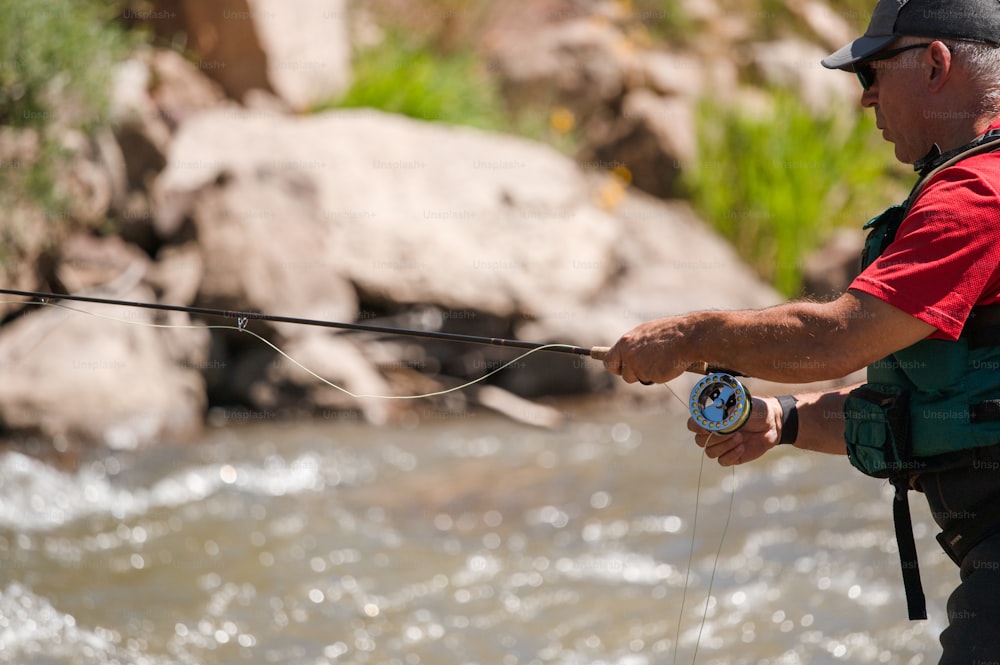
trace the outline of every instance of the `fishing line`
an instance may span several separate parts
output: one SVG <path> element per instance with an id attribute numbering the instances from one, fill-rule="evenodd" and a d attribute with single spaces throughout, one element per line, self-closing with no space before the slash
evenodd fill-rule
<path id="1" fill-rule="evenodd" d="M 694 512 L 692 520 L 692 532 L 684 585 L 681 600 L 672 663 L 676 665 L 683 623 L 683 619 L 693 562 L 696 539 L 698 516 L 705 455 L 701 455 L 698 474 Z M 698 641 L 700 641 L 701 633 L 699 629 Z M 702 625 L 704 625 L 705 618 L 703 616 Z M 706 617 L 707 615 L 707 600 L 706 602 Z"/>
<path id="2" fill-rule="evenodd" d="M 52 307 L 116 322 L 157 329 L 224 330 L 246 333 L 272 349 L 282 357 L 323 384 L 355 399 L 389 399 L 412 400 L 441 396 L 471 387 L 540 351 L 556 351 L 601 359 L 607 351 L 606 347 L 589 348 L 557 343 L 545 344 L 426 331 L 403 330 L 358 324 L 348 324 L 203 308 L 123 301 L 84 296 L 71 296 L 0 289 L 0 293 L 36 298 L 32 300 L 4 301 L 0 303 Z M 325 378 L 300 362 L 274 343 L 247 327 L 250 319 L 254 319 L 441 339 L 527 349 L 524 353 L 477 378 L 450 388 L 415 395 L 381 395 L 356 393 Z M 749 394 L 734 377 L 701 363 L 688 369 L 709 375 L 696 386 L 689 403 L 682 400 L 668 384 L 664 384 L 672 395 L 685 407 L 697 412 L 699 425 L 711 427 L 705 448 L 717 430 L 726 433 L 736 430 L 727 429 L 739 418 L 736 428 L 742 425 L 749 413 Z M 237 325 L 156 323 L 122 318 L 82 309 L 58 302 L 50 302 L 49 298 L 159 310 L 222 316 L 237 319 Z M 676 665 L 685 608 L 693 564 L 705 455 L 700 460 L 692 525 L 692 536 L 675 640 L 673 661 Z M 710 575 L 706 601 L 697 636 L 692 659 L 694 665 L 707 619 L 719 560 L 732 515 L 736 486 L 734 466 L 728 512 Z M 724 388 L 721 403 L 717 394 L 712 399 L 706 400 L 720 385 Z M 715 414 L 709 410 L 718 407 L 724 401 L 726 408 Z"/>
<path id="3" fill-rule="evenodd" d="M 716 551 L 708 586 L 705 608 L 695 643 L 692 659 L 692 665 L 696 662 L 697 656 L 701 641 L 709 610 L 715 578 L 718 568 L 718 564 L 732 515 L 735 499 L 736 485 L 735 466 L 731 469 L 732 475 L 732 485 L 726 519 L 724 524 L 717 551 Z M 702 457 L 702 464 L 705 458 Z"/>
<path id="4" fill-rule="evenodd" d="M 52 307 L 88 315 L 111 321 L 151 328 L 170 329 L 217 330 L 229 330 L 248 334 L 269 347 L 288 361 L 322 383 L 355 399 L 415 400 L 441 396 L 468 388 L 484 381 L 507 368 L 538 352 L 551 350 L 572 352 L 579 347 L 566 344 L 539 344 L 483 375 L 460 385 L 428 393 L 409 395 L 381 395 L 356 393 L 325 378 L 297 360 L 274 343 L 246 327 L 246 320 L 242 318 L 237 326 L 204 324 L 170 324 L 139 321 L 121 318 L 81 309 L 60 303 L 37 300 L 33 301 L 0 301 L 0 304 L 20 304 Z"/>
<path id="5" fill-rule="evenodd" d="M 708 455 L 704 454 L 700 456 L 694 512 L 692 519 L 692 532 L 685 577 L 678 617 L 677 631 L 675 637 L 672 664 L 677 665 L 684 614 L 693 564 L 705 459 Z M 692 665 L 696 663 L 697 657 L 709 611 L 715 579 L 719 561 L 731 520 L 735 498 L 736 486 L 735 465 L 732 469 L 732 485 L 726 519 L 715 555 L 709 580 L 704 611 L 702 615 L 691 660 Z M 688 406 L 668 384 L 664 384 L 672 395 L 684 406 Z M 705 447 L 706 451 L 715 431 L 710 431 L 706 440 Z"/>

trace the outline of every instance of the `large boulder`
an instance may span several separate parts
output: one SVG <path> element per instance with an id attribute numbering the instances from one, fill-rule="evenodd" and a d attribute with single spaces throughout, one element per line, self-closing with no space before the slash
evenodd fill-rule
<path id="1" fill-rule="evenodd" d="M 280 306 L 284 310 L 348 317 L 356 312 L 356 302 L 347 298 L 345 284 L 354 285 L 366 298 L 404 303 L 435 303 L 448 308 L 481 310 L 501 316 L 538 315 L 560 300 L 583 301 L 596 295 L 611 277 L 618 231 L 613 218 L 592 205 L 587 183 L 573 162 L 547 146 L 518 138 L 412 120 L 370 111 L 339 111 L 303 118 L 220 112 L 207 113 L 186 124 L 171 147 L 169 162 L 157 185 L 158 230 L 168 237 L 191 215 L 206 255 L 212 258 L 203 289 L 217 299 L 271 311 Z M 579 263 L 606 265 L 608 272 L 576 270 Z"/>
<path id="2" fill-rule="evenodd" d="M 596 298 L 614 276 L 618 229 L 614 219 L 592 203 L 589 185 L 572 161 L 545 145 L 507 136 L 417 121 L 370 111 L 339 111 L 308 117 L 266 116 L 223 111 L 206 113 L 186 123 L 178 134 L 156 188 L 157 229 L 167 239 L 180 231 L 186 219 L 192 221 L 206 266 L 198 300 L 206 305 L 338 321 L 354 321 L 362 301 L 390 309 L 429 303 L 441 309 L 444 325 L 469 326 L 465 333 L 498 336 L 509 333 L 511 320 L 541 317 L 547 310 Z M 303 395 L 304 375 L 271 371 L 270 375 L 288 386 L 287 390 L 265 390 L 259 386 L 238 396 L 261 408 L 279 410 L 282 394 Z M 322 342 L 302 326 L 276 325 L 274 341 L 300 346 L 312 355 Z M 349 386 L 373 386 L 371 371 L 358 364 L 340 362 L 332 378 Z M 371 420 L 382 421 L 386 416 L 368 402 L 361 405 Z M 386 364 L 362 346 L 356 351 L 372 365 Z M 330 355 L 342 355 L 346 347 L 330 338 Z M 606 270 L 578 270 L 580 264 L 605 266 Z"/>
<path id="3" fill-rule="evenodd" d="M 666 202 L 632 189 L 615 202 L 613 212 L 620 235 L 613 266 L 616 278 L 597 298 L 566 308 L 552 308 L 533 320 L 517 327 L 518 336 L 530 339 L 575 340 L 579 343 L 610 344 L 630 328 L 651 319 L 694 311 L 717 309 L 754 309 L 775 305 L 782 301 L 780 294 L 761 282 L 727 242 L 702 222 L 684 201 Z M 609 266 L 578 263 L 578 271 L 607 271 Z"/>
<path id="4" fill-rule="evenodd" d="M 635 186 L 644 191 L 665 199 L 676 196 L 683 166 L 693 163 L 696 152 L 696 126 L 692 104 L 679 97 L 664 97 L 643 88 L 628 93 L 623 102 L 620 119 L 608 138 L 592 148 L 598 163 L 612 165 L 620 171 L 624 168 Z"/>
<path id="5" fill-rule="evenodd" d="M 544 108 L 556 104 L 569 108 L 579 117 L 584 118 L 614 103 L 624 92 L 632 57 L 632 49 L 626 37 L 612 23 L 594 18 L 582 18 L 552 24 L 525 34 L 509 34 L 493 48 L 491 69 L 496 73 L 506 101 L 515 110 L 540 106 Z"/>
<path id="6" fill-rule="evenodd" d="M 156 186 L 157 230 L 165 239 L 179 233 L 190 220 L 204 257 L 205 273 L 197 300 L 216 306 L 341 321 L 355 321 L 366 304 L 390 312 L 431 305 L 435 321 L 406 324 L 488 336 L 518 335 L 540 341 L 602 346 L 644 319 L 690 309 L 768 305 L 778 301 L 777 294 L 760 284 L 721 239 L 706 231 L 686 206 L 657 203 L 598 175 L 587 176 L 572 160 L 544 145 L 514 137 L 418 121 L 371 111 L 337 111 L 309 117 L 265 116 L 252 112 L 214 111 L 193 118 L 180 129 Z M 371 343 L 348 344 L 331 334 L 278 325 L 269 338 L 310 358 L 357 356 L 366 362 L 319 363 L 340 384 L 383 393 L 397 382 L 381 385 L 373 370 L 392 365 Z M 522 396 L 592 389 L 599 364 L 551 357 L 521 364 L 498 381 Z M 342 403 L 321 382 L 293 366 L 279 371 L 262 355 L 253 381 L 241 370 L 242 397 L 261 408 L 280 410 L 284 396 L 310 396 L 327 405 Z M 441 378 L 482 374 L 511 356 L 452 343 L 453 355 L 439 345 L 425 351 L 433 360 L 414 368 Z M 372 420 L 383 421 L 388 414 L 370 401 L 360 406 Z"/>
<path id="7" fill-rule="evenodd" d="M 752 66 L 759 77 L 775 88 L 792 90 L 808 109 L 817 116 L 826 116 L 832 113 L 854 113 L 860 90 L 854 77 L 827 70 L 819 62 L 830 52 L 814 44 L 798 39 L 784 39 L 752 44 L 749 49 Z"/>
<path id="8" fill-rule="evenodd" d="M 95 317 L 58 307 L 43 307 L 5 326 L 0 337 L 0 362 L 4 377 L 0 385 L 0 430 L 16 437 L 41 436 L 56 443 L 56 448 L 63 451 L 84 444 L 98 444 L 120 449 L 133 448 L 171 438 L 184 437 L 198 430 L 202 422 L 205 405 L 203 384 L 199 370 L 208 336 L 201 330 L 186 330 L 187 343 L 182 348 L 164 343 L 165 332 L 152 326 L 156 322 L 148 310 L 126 310 L 110 306 L 82 305 L 74 308 L 94 313 Z M 113 295 L 133 300 L 153 300 L 153 293 L 148 287 L 127 285 Z M 125 274 L 120 279 L 134 284 L 139 274 Z"/>
<path id="9" fill-rule="evenodd" d="M 346 0 L 297 0 L 293 4 L 282 0 L 215 0 L 209 3 L 198 0 L 156 0 L 156 12 L 173 20 L 156 21 L 155 28 L 161 32 L 183 31 L 188 47 L 199 58 L 198 67 L 220 83 L 232 98 L 243 102 L 252 91 L 265 91 L 275 94 L 293 110 L 305 110 L 343 94 L 351 83 L 350 44 L 347 32 Z"/>

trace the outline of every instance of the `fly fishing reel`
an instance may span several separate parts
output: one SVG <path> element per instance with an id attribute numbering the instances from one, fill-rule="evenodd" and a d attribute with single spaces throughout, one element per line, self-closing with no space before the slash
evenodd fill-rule
<path id="1" fill-rule="evenodd" d="M 751 396 L 747 389 L 734 377 L 727 373 L 713 372 L 701 379 L 692 390 L 689 402 L 689 410 L 694 421 L 705 430 L 726 434 L 733 433 L 745 424 L 751 412 Z"/>

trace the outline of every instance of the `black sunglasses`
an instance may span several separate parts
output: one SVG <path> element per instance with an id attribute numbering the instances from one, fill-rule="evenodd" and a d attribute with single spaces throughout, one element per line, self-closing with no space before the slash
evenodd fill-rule
<path id="1" fill-rule="evenodd" d="M 869 64 L 873 62 L 887 60 L 893 58 L 906 51 L 919 48 L 925 48 L 931 45 L 931 43 L 920 43 L 883 51 L 855 64 L 853 68 L 856 75 L 864 90 L 868 90 L 876 82 L 876 69 Z"/>

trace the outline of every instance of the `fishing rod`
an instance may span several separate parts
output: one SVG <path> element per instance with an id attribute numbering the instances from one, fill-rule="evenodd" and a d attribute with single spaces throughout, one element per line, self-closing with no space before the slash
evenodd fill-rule
<path id="1" fill-rule="evenodd" d="M 91 296 L 11 289 L 0 289 L 0 294 L 37 299 L 39 304 L 46 305 L 58 300 L 163 311 L 179 312 L 236 320 L 238 329 L 243 330 L 251 320 L 322 327 L 352 331 L 415 337 L 456 342 L 481 344 L 533 351 L 546 351 L 585 356 L 602 361 L 611 349 L 606 346 L 588 347 L 564 344 L 551 344 L 501 338 L 422 330 L 398 328 L 367 324 L 341 322 L 194 306 L 114 299 Z M 751 398 L 749 392 L 737 378 L 738 373 L 701 362 L 688 366 L 687 371 L 706 375 L 693 388 L 688 405 L 691 415 L 700 426 L 708 430 L 721 433 L 731 433 L 742 427 L 750 416 Z"/>
<path id="2" fill-rule="evenodd" d="M 368 324 L 338 322 L 196 306 L 176 305 L 69 294 L 0 288 L 0 294 L 32 299 L 19 303 L 24 305 L 55 306 L 82 313 L 94 313 L 61 305 L 56 301 L 66 301 L 170 312 L 179 312 L 235 320 L 239 331 L 251 334 L 321 381 L 325 380 L 296 361 L 270 342 L 246 327 L 251 320 L 303 325 L 363 332 L 426 338 L 439 340 L 483 344 L 534 351 L 560 352 L 602 360 L 609 354 L 610 347 L 600 346 L 588 347 L 560 344 L 547 344 L 500 338 L 388 327 Z M 692 390 L 688 406 L 692 416 L 701 427 L 714 433 L 732 433 L 746 423 L 750 413 L 750 394 L 736 377 L 738 373 L 713 367 L 703 362 L 690 365 L 686 371 L 706 374 Z M 730 498 L 729 510 L 719 547 L 720 553 L 732 512 L 735 495 L 735 475 L 734 488 Z M 695 531 L 692 529 L 692 547 L 687 566 L 690 571 L 693 561 Z M 698 493 L 695 500 L 697 506 L 701 489 L 701 468 L 698 474 Z M 675 662 L 681 627 L 679 622 L 674 654 Z M 707 604 L 702 621 L 703 629 L 708 610 Z M 684 600 L 682 596 L 681 617 L 684 613 Z M 689 583 L 685 579 L 685 597 Z M 697 524 L 697 507 L 693 523 Z M 712 581 L 707 594 L 711 597 Z M 712 580 L 716 575 L 713 567 Z"/>
<path id="3" fill-rule="evenodd" d="M 149 302 L 123 300 L 90 296 L 51 293 L 10 289 L 0 289 L 0 294 L 11 295 L 36 299 L 47 305 L 49 301 L 62 300 L 125 307 L 131 307 L 162 311 L 172 311 L 237 320 L 237 327 L 242 329 L 252 320 L 322 327 L 353 331 L 426 338 L 447 341 L 482 344 L 529 350 L 538 350 L 583 355 L 602 361 L 611 347 L 586 347 L 570 345 L 555 345 L 502 338 L 479 336 L 424 330 L 399 328 L 357 323 L 338 322 L 251 312 L 194 306 L 174 305 Z"/>

